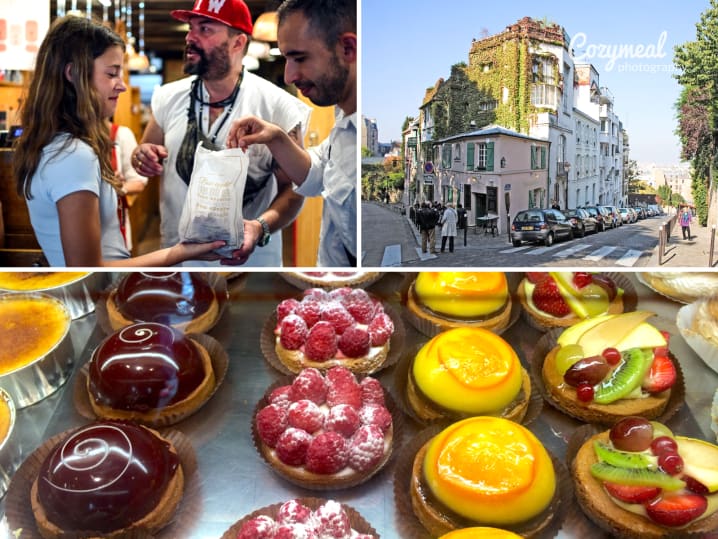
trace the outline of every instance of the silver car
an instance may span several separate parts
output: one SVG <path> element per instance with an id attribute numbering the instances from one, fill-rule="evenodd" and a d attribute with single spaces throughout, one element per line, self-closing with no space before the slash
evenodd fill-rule
<path id="1" fill-rule="evenodd" d="M 530 242 L 541 241 L 547 246 L 551 246 L 555 241 L 562 238 L 573 239 L 573 229 L 571 223 L 561 211 L 552 209 L 531 209 L 518 212 L 513 221 L 511 228 L 511 234 L 512 244 L 516 247 L 520 246 L 524 241 Z"/>

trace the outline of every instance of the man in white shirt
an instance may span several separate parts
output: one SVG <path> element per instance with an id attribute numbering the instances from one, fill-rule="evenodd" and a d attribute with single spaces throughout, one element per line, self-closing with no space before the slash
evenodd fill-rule
<path id="1" fill-rule="evenodd" d="M 356 107 L 357 96 L 356 85 L 357 44 L 356 25 L 356 2 L 352 0 L 285 0 L 279 8 L 278 41 L 280 49 L 286 59 L 285 82 L 294 85 L 317 106 L 336 105 L 338 109 L 335 125 L 329 137 L 318 146 L 305 151 L 294 144 L 279 127 L 255 117 L 243 118 L 233 123 L 227 141 L 228 147 L 247 147 L 253 144 L 266 144 L 282 170 L 295 184 L 295 192 L 305 196 L 323 196 L 324 200 L 318 260 L 317 265 L 327 267 L 356 266 L 357 254 L 356 136 L 357 132 Z"/>

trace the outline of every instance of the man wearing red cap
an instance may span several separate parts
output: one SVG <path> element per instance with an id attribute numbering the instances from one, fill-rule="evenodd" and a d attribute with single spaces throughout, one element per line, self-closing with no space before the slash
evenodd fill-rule
<path id="1" fill-rule="evenodd" d="M 133 154 L 133 163 L 139 172 L 146 176 L 162 175 L 160 192 L 161 234 L 163 244 L 171 245 L 179 242 L 178 225 L 192 171 L 195 149 L 199 143 L 219 149 L 224 145 L 232 119 L 254 114 L 277 125 L 297 143 L 301 144 L 304 129 L 308 123 L 309 107 L 279 87 L 243 69 L 242 64 L 253 27 L 249 9 L 243 0 L 196 0 L 192 10 L 176 10 L 171 12 L 172 17 L 190 24 L 186 40 L 184 70 L 190 76 L 164 85 L 154 92 L 151 105 L 152 115 L 138 147 Z M 250 162 L 243 200 L 244 228 L 244 244 L 235 254 L 234 263 L 251 266 L 278 267 L 282 265 L 281 235 L 272 234 L 292 222 L 301 209 L 303 198 L 292 190 L 291 182 L 275 170 L 272 155 L 266 147 L 257 146 L 249 154 Z"/>
<path id="2" fill-rule="evenodd" d="M 357 137 L 356 102 L 357 98 L 356 83 L 357 42 L 356 27 L 356 0 L 285 0 L 279 8 L 278 39 L 279 47 L 286 59 L 285 82 L 294 85 L 315 104 L 320 106 L 337 105 L 338 111 L 335 126 L 327 139 L 307 152 L 295 145 L 282 129 L 269 120 L 254 117 L 244 118 L 234 122 L 227 141 L 228 147 L 258 147 L 265 143 L 282 169 L 296 185 L 295 191 L 305 196 L 323 196 L 324 200 L 318 262 L 318 266 L 335 267 L 356 266 L 357 198 L 356 151 Z"/>

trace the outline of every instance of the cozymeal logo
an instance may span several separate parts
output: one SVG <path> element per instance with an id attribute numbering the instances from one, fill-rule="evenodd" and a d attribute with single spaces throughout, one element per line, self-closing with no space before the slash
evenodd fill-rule
<path id="1" fill-rule="evenodd" d="M 569 49 L 574 51 L 574 60 L 578 63 L 586 62 L 590 63 L 596 59 L 606 60 L 602 70 L 609 72 L 616 69 L 620 72 L 645 72 L 654 73 L 659 72 L 674 71 L 675 67 L 670 59 L 664 63 L 657 63 L 637 62 L 637 60 L 665 60 L 667 56 L 665 49 L 668 36 L 668 32 L 664 30 L 659 35 L 655 43 L 591 43 L 588 34 L 581 32 L 574 35 L 570 40 Z"/>

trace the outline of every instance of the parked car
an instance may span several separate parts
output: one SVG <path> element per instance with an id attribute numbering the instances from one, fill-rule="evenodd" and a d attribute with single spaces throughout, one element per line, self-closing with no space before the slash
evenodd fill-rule
<path id="1" fill-rule="evenodd" d="M 628 208 L 619 208 L 620 215 L 622 220 L 622 223 L 627 224 L 633 222 L 631 213 L 630 212 Z"/>
<path id="2" fill-rule="evenodd" d="M 608 214 L 606 210 L 602 207 L 596 206 L 585 206 L 583 209 L 587 210 L 592 217 L 597 220 L 598 227 L 598 231 L 604 231 L 611 224 L 607 224 L 608 220 Z"/>
<path id="3" fill-rule="evenodd" d="M 606 211 L 610 217 L 609 216 L 608 226 L 611 228 L 615 228 L 622 225 L 621 217 L 618 209 L 614 206 L 609 205 L 605 205 L 601 207 L 603 207 Z"/>
<path id="4" fill-rule="evenodd" d="M 552 209 L 531 209 L 519 211 L 514 218 L 511 228 L 511 237 L 513 245 L 517 247 L 521 245 L 523 241 L 541 241 L 547 246 L 553 245 L 554 241 L 563 238 L 573 239 L 573 229 L 570 223 L 566 217 L 561 211 Z"/>
<path id="5" fill-rule="evenodd" d="M 572 225 L 574 237 L 584 237 L 587 232 L 598 232 L 598 221 L 586 209 L 579 208 L 575 209 L 562 210 L 564 214 Z"/>
<path id="6" fill-rule="evenodd" d="M 634 207 L 633 209 L 636 213 L 639 220 L 646 219 L 647 215 L 645 208 L 641 207 Z"/>

